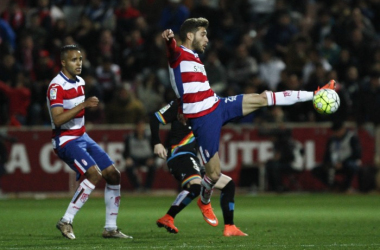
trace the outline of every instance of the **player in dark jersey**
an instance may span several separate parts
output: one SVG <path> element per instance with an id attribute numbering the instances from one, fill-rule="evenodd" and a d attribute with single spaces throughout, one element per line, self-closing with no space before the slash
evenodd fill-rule
<path id="1" fill-rule="evenodd" d="M 199 196 L 201 188 L 202 172 L 203 172 L 197 156 L 197 148 L 196 141 L 190 126 L 182 124 L 177 118 L 178 105 L 176 101 L 172 102 L 150 116 L 150 123 L 152 143 L 154 147 L 154 153 L 158 155 L 161 159 L 166 159 L 168 167 L 171 173 L 181 184 L 182 190 L 178 195 L 166 214 L 155 222 L 158 226 L 166 228 L 169 233 L 178 233 L 178 229 L 174 225 L 174 217 L 187 206 L 194 199 Z M 226 175 L 222 175 L 215 187 L 221 190 L 221 204 L 225 226 L 223 236 L 248 236 L 237 228 L 234 224 L 233 218 L 234 214 L 234 205 L 235 185 L 232 179 Z M 169 138 L 169 142 L 170 148 L 167 152 L 159 137 L 159 129 L 160 123 L 164 125 L 171 122 L 171 128 Z"/>

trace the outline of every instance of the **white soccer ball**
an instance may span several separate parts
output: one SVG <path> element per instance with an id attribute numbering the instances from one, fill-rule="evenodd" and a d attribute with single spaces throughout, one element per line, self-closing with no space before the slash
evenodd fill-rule
<path id="1" fill-rule="evenodd" d="M 329 89 L 321 89 L 314 95 L 313 100 L 313 105 L 316 111 L 321 114 L 330 114 L 335 113 L 338 109 L 340 105 L 340 99 L 336 91 Z"/>

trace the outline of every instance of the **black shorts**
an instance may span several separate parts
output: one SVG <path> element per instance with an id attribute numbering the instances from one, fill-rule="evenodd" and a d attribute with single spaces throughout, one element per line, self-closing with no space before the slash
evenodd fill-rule
<path id="1" fill-rule="evenodd" d="M 190 181 L 196 179 L 202 179 L 201 174 L 203 167 L 201 166 L 198 158 L 193 156 L 194 155 L 186 154 L 185 155 L 181 155 L 174 158 L 170 160 L 167 164 L 168 168 L 171 173 L 175 178 L 177 181 L 181 182 L 181 186 L 183 187 Z"/>

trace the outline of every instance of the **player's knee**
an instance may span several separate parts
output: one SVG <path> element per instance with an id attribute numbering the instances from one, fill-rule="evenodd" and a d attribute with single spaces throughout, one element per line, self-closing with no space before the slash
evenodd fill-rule
<path id="1" fill-rule="evenodd" d="M 219 171 L 215 171 L 209 174 L 206 174 L 215 184 L 219 179 L 221 175 L 221 172 Z"/>
<path id="2" fill-rule="evenodd" d="M 96 185 L 102 178 L 102 174 L 98 167 L 95 165 L 94 165 L 87 170 L 85 174 L 86 178 L 93 184 Z"/>
<path id="3" fill-rule="evenodd" d="M 235 193 L 235 184 L 233 180 L 231 179 L 227 184 L 221 191 L 224 193 Z"/>
<path id="4" fill-rule="evenodd" d="M 194 194 L 194 197 L 196 197 L 200 194 L 201 190 L 201 185 L 199 184 L 192 184 L 188 186 L 189 187 L 183 188 L 188 191 L 189 191 L 189 192 Z"/>
<path id="5" fill-rule="evenodd" d="M 119 184 L 120 182 L 121 177 L 120 172 L 114 165 L 111 165 L 102 172 L 104 179 L 108 182 L 106 183 L 113 184 Z"/>

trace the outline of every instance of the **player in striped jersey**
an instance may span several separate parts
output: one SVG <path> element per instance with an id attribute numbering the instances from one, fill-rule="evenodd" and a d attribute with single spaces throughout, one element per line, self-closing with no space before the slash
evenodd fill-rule
<path id="1" fill-rule="evenodd" d="M 82 64 L 82 57 L 80 49 L 75 45 L 67 45 L 61 48 L 61 64 L 62 68 L 58 75 L 53 79 L 49 85 L 47 92 L 47 104 L 53 129 L 52 134 L 52 142 L 54 150 L 59 157 L 72 169 L 77 173 L 77 180 L 83 175 L 85 178 L 80 184 L 69 205 L 63 217 L 58 222 L 56 226 L 61 232 L 63 236 L 69 239 L 75 239 L 72 224 L 74 218 L 77 213 L 86 202 L 89 196 L 99 181 L 104 178 L 106 182 L 105 193 L 106 215 L 106 220 L 104 230 L 102 234 L 103 238 L 133 238 L 124 234 L 117 228 L 116 222 L 119 209 L 120 199 L 120 173 L 115 167 L 113 162 L 103 149 L 90 138 L 85 131 L 84 120 L 85 108 L 96 107 L 99 102 L 98 97 L 90 97 L 85 100 L 84 89 L 85 83 L 83 79 L 77 75 L 81 74 Z"/>
<path id="2" fill-rule="evenodd" d="M 290 105 L 300 102 L 312 101 L 314 92 L 302 91 L 292 91 L 276 92 L 266 91 L 260 94 L 244 94 L 223 98 L 216 95 L 210 87 L 203 63 L 199 59 L 198 53 L 203 53 L 205 50 L 209 41 L 207 37 L 208 19 L 201 18 L 189 18 L 182 24 L 179 35 L 183 45 L 178 47 L 172 29 L 167 29 L 162 32 L 162 37 L 166 40 L 170 79 L 172 87 L 181 104 L 178 112 L 183 113 L 184 118 L 188 119 L 199 146 L 199 150 L 201 157 L 206 169 L 206 173 L 203 178 L 201 184 L 201 193 L 200 198 L 203 205 L 204 217 L 211 221 L 217 221 L 216 217 L 211 208 L 210 200 L 215 184 L 219 179 L 221 175 L 221 170 L 218 152 L 219 148 L 219 140 L 222 126 L 232 120 L 246 115 L 262 107 L 276 105 Z M 335 89 L 335 81 L 331 80 L 329 83 L 321 88 Z"/>
<path id="3" fill-rule="evenodd" d="M 158 155 L 161 159 L 166 159 L 168 168 L 175 179 L 181 183 L 182 190 L 178 195 L 166 214 L 155 222 L 160 227 L 164 227 L 169 233 L 178 233 L 178 229 L 174 224 L 174 218 L 180 212 L 194 199 L 199 196 L 201 187 L 201 172 L 204 172 L 199 162 L 197 155 L 197 150 L 196 141 L 189 125 L 185 125 L 178 121 L 177 117 L 178 103 L 174 100 L 158 111 L 151 115 L 150 122 L 152 145 L 154 146 L 154 153 Z M 233 220 L 234 216 L 234 206 L 235 184 L 233 180 L 228 176 L 222 174 L 215 186 L 217 188 L 221 190 L 221 196 L 220 201 L 223 212 L 224 224 L 223 236 L 248 236 L 236 227 Z M 167 152 L 159 137 L 159 127 L 160 123 L 164 125 L 171 123 L 169 150 L 167 154 Z M 217 226 L 217 223 L 210 223 L 204 218 L 211 226 Z"/>

